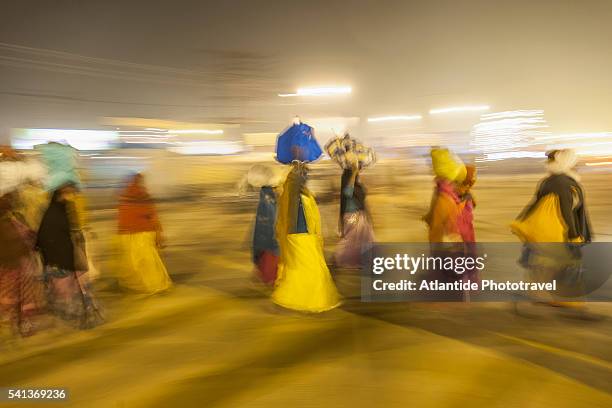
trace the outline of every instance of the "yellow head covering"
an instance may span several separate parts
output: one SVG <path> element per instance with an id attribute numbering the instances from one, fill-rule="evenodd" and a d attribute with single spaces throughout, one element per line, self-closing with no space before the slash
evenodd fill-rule
<path id="1" fill-rule="evenodd" d="M 436 176 L 447 180 L 460 183 L 465 180 L 467 173 L 466 168 L 461 159 L 452 153 L 448 149 L 442 148 L 432 148 L 431 154 L 433 169 Z"/>

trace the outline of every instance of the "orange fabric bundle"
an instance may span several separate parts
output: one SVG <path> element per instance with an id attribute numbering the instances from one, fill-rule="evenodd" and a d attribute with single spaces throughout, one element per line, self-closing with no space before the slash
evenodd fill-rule
<path id="1" fill-rule="evenodd" d="M 148 193 L 144 184 L 142 175 L 138 174 L 133 178 L 131 182 L 121 195 L 118 211 L 118 225 L 119 233 L 124 234 L 144 232 L 157 231 L 161 230 L 161 228 L 153 200 Z"/>

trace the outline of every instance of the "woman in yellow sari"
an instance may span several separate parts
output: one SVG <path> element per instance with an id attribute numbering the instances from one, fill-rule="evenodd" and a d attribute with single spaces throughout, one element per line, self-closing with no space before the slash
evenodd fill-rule
<path id="1" fill-rule="evenodd" d="M 170 288 L 172 283 L 165 266 L 159 254 L 158 249 L 162 245 L 161 234 L 161 227 L 153 201 L 148 193 L 144 184 L 144 177 L 140 174 L 136 174 L 120 197 L 119 214 L 119 247 L 120 252 L 119 263 L 119 282 L 122 287 L 135 291 L 151 294 L 163 291 Z"/>
<path id="2" fill-rule="evenodd" d="M 317 313 L 330 310 L 340 305 L 340 298 L 324 258 L 320 216 L 316 201 L 312 194 L 305 186 L 307 174 L 307 166 L 303 163 L 294 161 L 278 201 L 278 209 L 276 233 L 280 249 L 280 259 L 277 278 L 272 298 L 275 303 L 283 307 L 300 311 Z"/>
<path id="3" fill-rule="evenodd" d="M 580 176 L 574 171 L 578 158 L 573 149 L 562 149 L 548 152 L 547 168 L 549 175 L 540 182 L 534 199 L 511 225 L 512 232 L 525 244 L 519 263 L 528 270 L 530 280 L 538 282 L 557 282 L 557 290 L 550 293 L 538 293 L 536 299 L 551 305 L 584 309 L 584 303 L 581 299 L 584 294 L 584 279 L 582 268 L 582 247 L 592 241 L 592 232 L 586 206 L 584 190 L 580 182 Z M 575 302 L 562 301 L 566 299 L 575 300 Z"/>

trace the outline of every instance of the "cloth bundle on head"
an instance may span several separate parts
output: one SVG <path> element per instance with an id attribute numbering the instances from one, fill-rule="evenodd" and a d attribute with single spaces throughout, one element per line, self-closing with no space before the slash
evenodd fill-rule
<path id="1" fill-rule="evenodd" d="M 40 152 L 48 170 L 48 177 L 45 183 L 45 188 L 49 191 L 54 191 L 67 184 L 71 184 L 78 188 L 81 188 L 81 181 L 77 169 L 77 154 L 75 149 L 70 146 L 53 142 L 44 145 L 40 145 L 35 147 Z"/>
<path id="2" fill-rule="evenodd" d="M 465 180 L 467 173 L 466 167 L 461 159 L 447 149 L 443 148 L 433 148 L 431 151 L 432 166 L 436 177 L 444 179 L 449 181 L 461 183 Z"/>
<path id="3" fill-rule="evenodd" d="M 576 152 L 572 149 L 563 149 L 559 150 L 555 150 L 548 153 L 549 159 L 547 163 L 547 169 L 552 174 L 565 174 L 573 178 L 578 181 L 579 177 L 573 170 L 577 163 L 578 159 Z"/>
<path id="4" fill-rule="evenodd" d="M 255 164 L 248 170 L 247 179 L 248 184 L 256 188 L 260 188 L 264 186 L 276 187 L 282 183 L 287 175 L 284 166 L 268 164 Z"/>
<path id="5" fill-rule="evenodd" d="M 284 164 L 289 164 L 295 160 L 303 162 L 311 162 L 316 160 L 322 155 L 322 151 L 314 135 L 314 129 L 310 126 L 299 121 L 288 128 L 278 136 L 276 146 L 276 160 Z"/>
<path id="6" fill-rule="evenodd" d="M 16 190 L 22 185 L 28 182 L 40 182 L 46 177 L 46 171 L 44 167 L 41 163 L 34 161 L 18 161 L 8 160 L 10 161 L 0 160 L 0 197 Z"/>
<path id="7" fill-rule="evenodd" d="M 373 165 L 376 161 L 376 157 L 373 149 L 364 145 L 346 133 L 343 137 L 336 137 L 331 139 L 325 146 L 326 153 L 337 163 L 344 169 L 348 169 L 352 168 L 355 161 L 358 163 L 360 169 Z"/>

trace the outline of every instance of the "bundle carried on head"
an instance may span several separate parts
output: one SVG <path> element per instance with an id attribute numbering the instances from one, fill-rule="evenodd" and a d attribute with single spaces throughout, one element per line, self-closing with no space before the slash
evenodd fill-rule
<path id="1" fill-rule="evenodd" d="M 36 150 L 40 152 L 48 170 L 48 177 L 45 183 L 45 188 L 49 191 L 54 191 L 65 185 L 73 185 L 77 188 L 81 188 L 81 182 L 80 177 L 77 171 L 77 151 L 71 146 L 53 142 L 47 144 L 36 146 Z"/>
<path id="2" fill-rule="evenodd" d="M 433 170 L 436 177 L 453 182 L 461 183 L 465 180 L 467 173 L 466 167 L 461 159 L 446 148 L 432 148 L 431 155 Z"/>
<path id="3" fill-rule="evenodd" d="M 0 149 L 1 153 L 0 160 L 0 196 L 10 193 L 16 190 L 22 185 L 29 182 L 40 182 L 47 176 L 45 167 L 39 162 L 32 160 L 24 160 L 13 150 L 5 146 Z"/>
<path id="4" fill-rule="evenodd" d="M 289 164 L 294 161 L 307 162 L 312 162 L 318 159 L 322 154 L 322 150 L 317 141 L 314 135 L 314 128 L 297 120 L 293 125 L 288 128 L 278 136 L 276 146 L 276 160 L 284 164 Z"/>
<path id="5" fill-rule="evenodd" d="M 552 174 L 564 174 L 578 181 L 580 179 L 578 175 L 574 170 L 575 167 L 578 161 L 578 157 L 574 149 L 559 149 L 547 152 L 548 159 L 547 166 L 547 170 Z"/>
<path id="6" fill-rule="evenodd" d="M 351 137 L 349 133 L 345 133 L 344 137 L 336 137 L 331 139 L 325 146 L 325 150 L 332 160 L 339 164 L 342 169 L 352 169 L 355 163 L 356 163 L 360 169 L 373 165 L 376 161 L 376 156 L 373 149 L 364 145 L 357 140 Z"/>
<path id="7" fill-rule="evenodd" d="M 286 170 L 282 166 L 271 164 L 254 164 L 249 170 L 247 176 L 247 181 L 249 185 L 256 188 L 265 187 L 263 186 L 275 187 L 281 184 L 284 180 L 286 176 Z"/>

